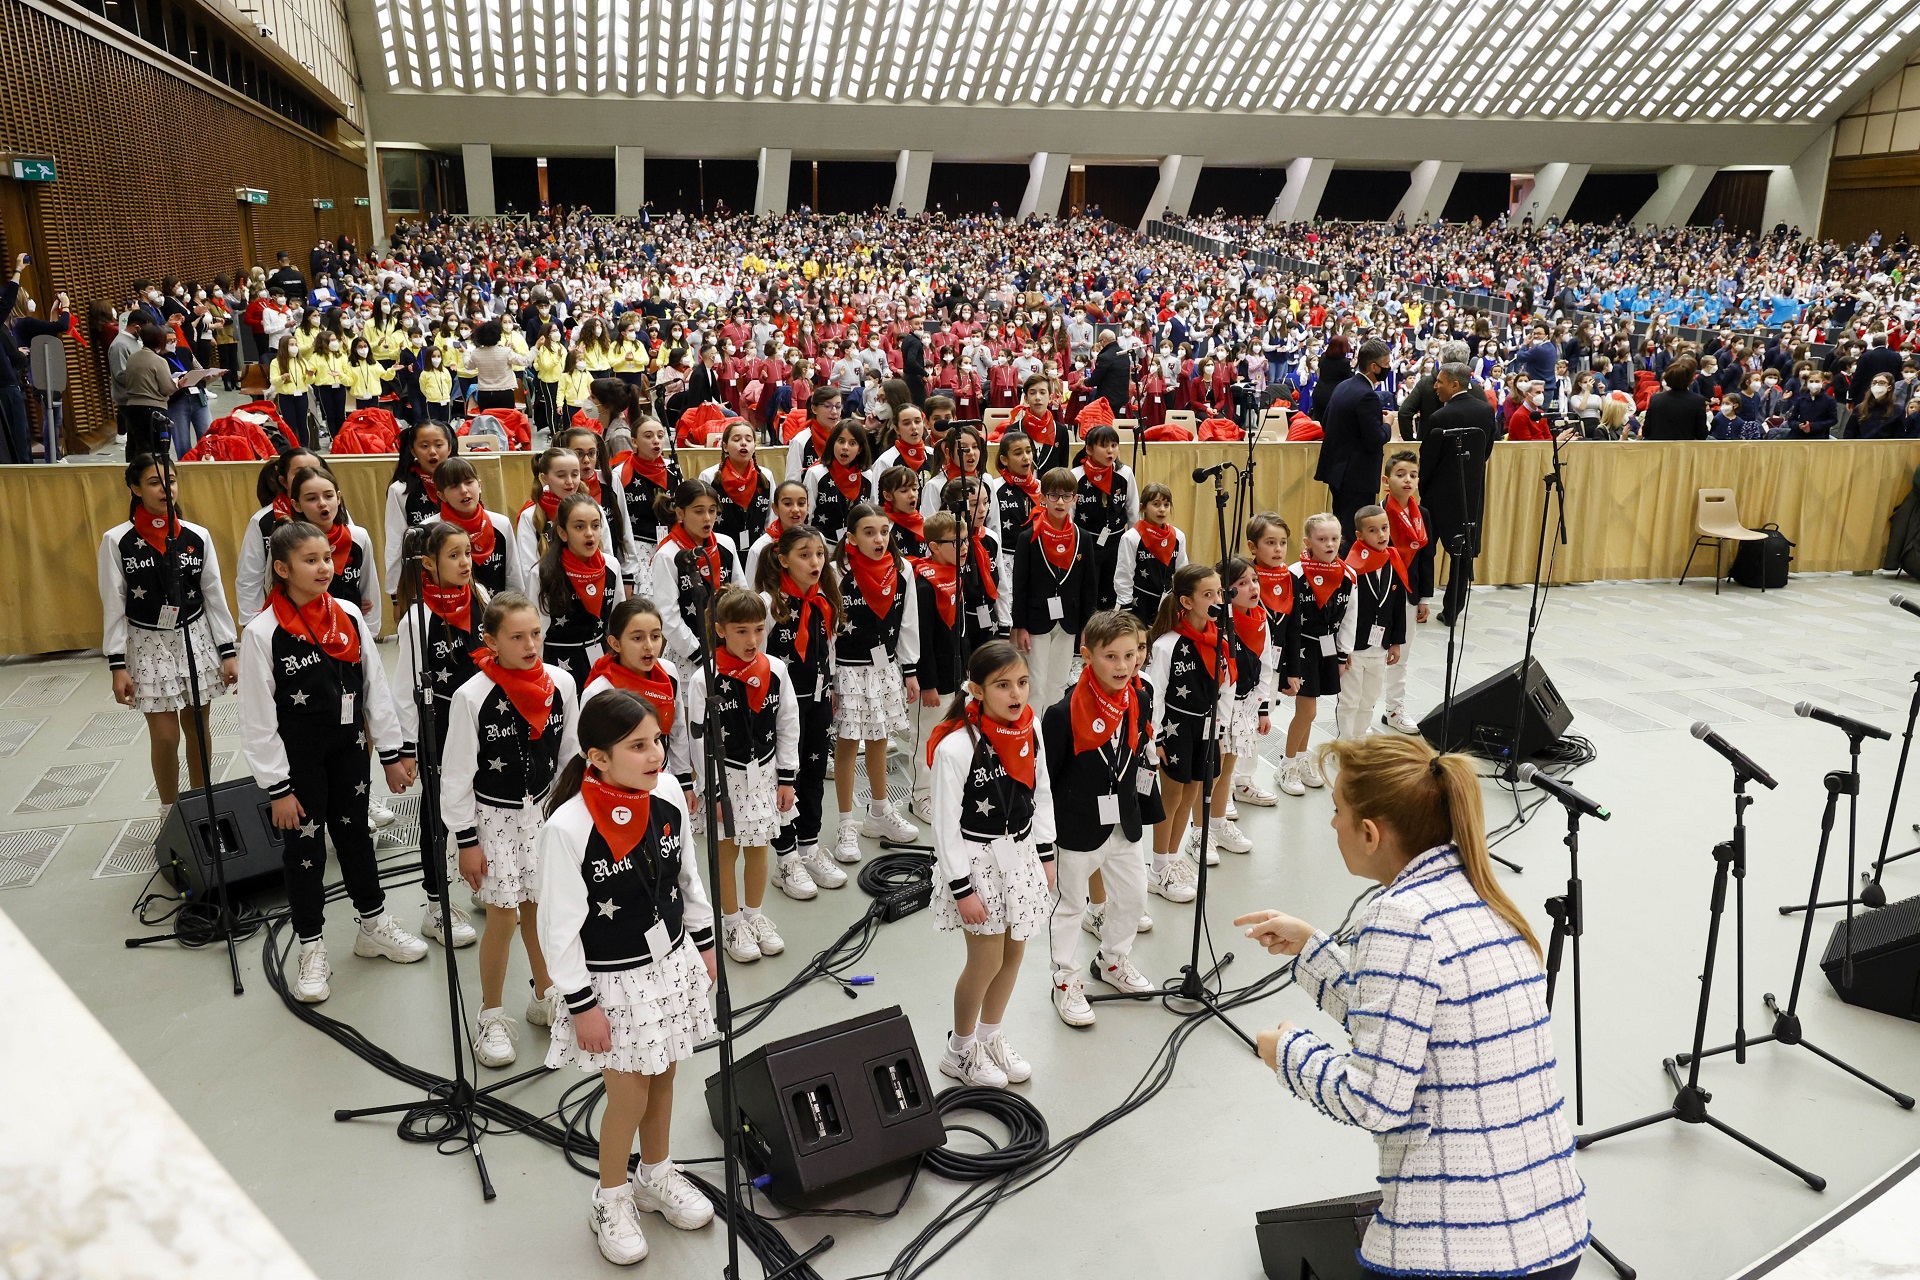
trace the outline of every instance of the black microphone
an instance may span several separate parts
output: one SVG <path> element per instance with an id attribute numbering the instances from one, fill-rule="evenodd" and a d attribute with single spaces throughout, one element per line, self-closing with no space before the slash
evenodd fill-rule
<path id="1" fill-rule="evenodd" d="M 1586 796 L 1568 784 L 1548 775 L 1529 763 L 1522 763 L 1515 772 L 1519 781 L 1531 784 L 1557 799 L 1570 809 L 1605 821 L 1611 818 L 1610 811 L 1604 806 Z"/>
<path id="2" fill-rule="evenodd" d="M 1777 781 L 1742 752 L 1713 731 L 1705 721 L 1696 721 L 1691 728 L 1691 734 L 1727 759 L 1738 770 L 1770 789 L 1777 789 Z"/>
<path id="3" fill-rule="evenodd" d="M 1850 735 L 1889 741 L 1892 736 L 1890 732 L 1851 717 L 1819 707 L 1806 700 L 1795 704 L 1796 715 L 1821 721 L 1841 728 Z"/>
<path id="4" fill-rule="evenodd" d="M 1227 464 L 1222 463 L 1209 467 L 1198 467 L 1193 470 L 1191 479 L 1195 483 L 1201 483 L 1210 477 L 1218 478 Z"/>
<path id="5" fill-rule="evenodd" d="M 1916 616 L 1920 616 L 1920 601 L 1913 600 L 1902 594 L 1896 593 L 1890 597 L 1889 603 L 1895 607 L 1902 609 Z"/>

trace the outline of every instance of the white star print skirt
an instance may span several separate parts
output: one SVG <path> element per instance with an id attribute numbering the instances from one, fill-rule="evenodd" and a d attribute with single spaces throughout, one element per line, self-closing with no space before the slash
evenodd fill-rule
<path id="1" fill-rule="evenodd" d="M 475 807 L 480 846 L 489 864 L 474 899 L 486 906 L 516 908 L 533 900 L 537 869 L 536 842 L 543 820 L 539 804 L 529 804 L 513 809 L 478 802 Z M 460 879 L 457 849 L 450 852 L 450 883 Z"/>
<path id="2" fill-rule="evenodd" d="M 134 689 L 133 709 L 142 714 L 176 712 L 188 706 L 191 700 L 186 646 L 179 629 L 159 630 L 129 626 L 126 665 Z M 193 658 L 198 677 L 201 705 L 207 705 L 226 689 L 221 677 L 221 660 L 205 614 L 188 624 L 191 631 Z"/>
<path id="3" fill-rule="evenodd" d="M 1243 698 L 1237 697 L 1233 700 L 1231 714 L 1226 722 L 1221 752 L 1238 757 L 1250 757 L 1256 753 L 1259 740 L 1258 730 L 1260 691 L 1257 689 Z"/>
<path id="4" fill-rule="evenodd" d="M 976 894 L 986 909 L 986 922 L 980 925 L 966 924 L 961 918 L 953 892 L 936 870 L 931 903 L 938 926 L 944 930 L 962 929 L 976 935 L 1008 934 L 1016 941 L 1023 941 L 1048 928 L 1051 915 L 1051 896 L 1035 843 L 1030 840 L 1003 839 L 987 844 L 963 841 L 969 855 L 969 873 Z"/>
<path id="5" fill-rule="evenodd" d="M 838 666 L 833 677 L 837 704 L 834 731 L 839 740 L 877 741 L 909 730 L 911 724 L 905 692 L 903 671 L 896 660 L 864 666 Z"/>
<path id="6" fill-rule="evenodd" d="M 546 1066 L 552 1068 L 571 1065 L 591 1074 L 608 1068 L 628 1074 L 659 1075 L 675 1063 L 691 1056 L 699 1044 L 719 1035 L 707 998 L 709 982 L 705 966 L 690 938 L 684 937 L 663 960 L 612 972 L 590 972 L 590 983 L 611 1028 L 611 1048 L 607 1053 L 585 1054 L 576 1044 L 570 1015 L 562 1001 L 553 1021 Z"/>
<path id="7" fill-rule="evenodd" d="M 744 769 L 728 765 L 725 769 L 729 820 L 719 831 L 721 838 L 730 838 L 741 848 L 771 846 L 782 827 L 797 816 L 797 806 L 782 814 L 777 807 L 778 772 L 771 763 Z"/>

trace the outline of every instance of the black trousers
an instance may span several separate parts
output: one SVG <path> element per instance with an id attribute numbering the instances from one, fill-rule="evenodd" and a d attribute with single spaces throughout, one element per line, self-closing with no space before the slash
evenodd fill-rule
<path id="1" fill-rule="evenodd" d="M 1466 560 L 1455 556 L 1451 549 L 1465 532 L 1457 526 L 1444 527 L 1436 523 L 1433 532 L 1439 546 L 1447 550 L 1448 566 L 1448 579 L 1443 596 L 1442 613 L 1449 617 L 1454 617 L 1464 605 L 1473 577 L 1473 565 Z"/>
<path id="2" fill-rule="evenodd" d="M 1329 510 L 1339 521 L 1342 533 L 1341 552 L 1343 557 L 1350 549 L 1354 541 L 1354 515 L 1361 508 L 1373 504 L 1378 501 L 1379 486 L 1377 480 L 1367 489 L 1335 489 L 1329 486 L 1330 498 Z"/>
<path id="3" fill-rule="evenodd" d="M 800 846 L 818 843 L 822 824 L 826 770 L 835 746 L 832 730 L 833 716 L 830 701 L 824 697 L 818 700 L 803 698 L 799 699 L 800 737 L 799 766 L 795 786 L 797 818 L 785 828 Z"/>
<path id="4" fill-rule="evenodd" d="M 372 838 L 368 825 L 370 756 L 361 725 L 316 725 L 283 724 L 281 737 L 287 753 L 294 792 L 307 816 L 300 827 L 286 833 L 283 858 L 291 920 L 301 942 L 320 938 L 323 926 L 326 848 L 323 833 L 331 836 L 343 880 L 360 917 L 377 916 L 384 908 L 384 891 L 379 881 Z"/>

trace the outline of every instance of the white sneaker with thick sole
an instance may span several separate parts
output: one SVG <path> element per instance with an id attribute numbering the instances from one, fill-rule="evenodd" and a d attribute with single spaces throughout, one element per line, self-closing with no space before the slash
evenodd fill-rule
<path id="1" fill-rule="evenodd" d="M 1083 931 L 1098 938 L 1104 923 L 1105 904 L 1089 904 L 1085 908 L 1081 917 Z"/>
<path id="2" fill-rule="evenodd" d="M 639 1222 L 631 1182 L 618 1188 L 597 1190 L 593 1198 L 589 1221 L 601 1252 L 608 1261 L 623 1266 L 636 1264 L 647 1257 L 648 1247 Z"/>
<path id="3" fill-rule="evenodd" d="M 1381 723 L 1387 727 L 1403 734 L 1417 735 L 1421 732 L 1418 722 L 1409 717 L 1403 708 L 1391 708 L 1381 718 Z"/>
<path id="4" fill-rule="evenodd" d="M 1296 758 L 1287 758 L 1280 766 L 1276 775 L 1276 781 L 1280 791 L 1290 796 L 1303 796 L 1307 788 L 1301 778 Z"/>
<path id="5" fill-rule="evenodd" d="M 390 911 L 384 911 L 373 921 L 361 921 L 354 942 L 354 955 L 367 958 L 382 957 L 398 963 L 412 963 L 424 958 L 428 952 L 427 942 L 400 927 Z"/>
<path id="6" fill-rule="evenodd" d="M 915 841 L 921 832 L 918 827 L 901 816 L 890 803 L 883 803 L 877 813 L 870 806 L 859 828 L 859 835 L 885 840 L 897 844 Z"/>
<path id="7" fill-rule="evenodd" d="M 328 981 L 331 972 L 324 941 L 316 940 L 301 944 L 296 978 L 293 990 L 297 1001 L 310 1004 L 323 1002 L 329 998 L 330 992 Z"/>
<path id="8" fill-rule="evenodd" d="M 723 921 L 722 928 L 724 946 L 729 958 L 739 963 L 750 963 L 758 960 L 762 954 L 750 923 L 744 919 L 737 923 Z"/>
<path id="9" fill-rule="evenodd" d="M 747 917 L 747 922 L 752 932 L 752 936 L 762 956 L 772 956 L 780 954 L 785 950 L 785 944 L 770 918 L 759 912 Z"/>
<path id="10" fill-rule="evenodd" d="M 1132 994 L 1140 994 L 1154 990 L 1153 984 L 1142 975 L 1127 957 L 1113 962 L 1102 956 L 1096 956 L 1093 966 L 1093 972 L 1100 981 L 1120 991 Z"/>
<path id="11" fill-rule="evenodd" d="M 442 931 L 438 902 L 428 903 L 424 911 L 420 933 L 422 937 L 445 946 L 447 942 L 446 934 L 450 933 L 453 946 L 457 949 L 473 945 L 477 940 L 477 932 L 473 927 L 468 916 L 458 908 L 452 908 L 453 923 L 450 931 Z"/>
<path id="12" fill-rule="evenodd" d="M 710 1223 L 714 1216 L 712 1204 L 694 1184 L 669 1161 L 655 1172 L 651 1180 L 642 1183 L 637 1167 L 630 1182 L 634 1207 L 639 1211 L 659 1213 L 673 1226 L 681 1230 L 696 1230 Z"/>
<path id="13" fill-rule="evenodd" d="M 1315 788 L 1325 787 L 1325 780 L 1318 764 L 1317 757 L 1310 753 L 1303 753 L 1298 759 L 1299 780 L 1308 787 Z"/>
<path id="14" fill-rule="evenodd" d="M 774 877 L 775 883 L 787 897 L 800 901 L 810 900 L 817 896 L 818 888 L 808 869 L 796 854 L 778 859 Z"/>
<path id="15" fill-rule="evenodd" d="M 526 1021 L 531 1025 L 548 1027 L 552 1025 L 559 996 L 556 989 L 550 987 L 544 996 L 537 995 L 531 998 L 524 1014 Z"/>
<path id="16" fill-rule="evenodd" d="M 843 887 L 848 881 L 848 875 L 821 852 L 818 844 L 802 846 L 798 858 L 818 888 L 831 890 Z"/>
<path id="17" fill-rule="evenodd" d="M 860 833 L 848 815 L 844 815 L 837 836 L 833 856 L 837 862 L 850 865 L 859 863 L 863 857 L 859 843 Z"/>
<path id="18" fill-rule="evenodd" d="M 500 1008 L 481 1010 L 478 1021 L 478 1034 L 474 1042 L 475 1055 L 480 1065 L 492 1068 L 501 1068 L 513 1064 L 516 1059 L 517 1028 L 512 1019 Z"/>
<path id="19" fill-rule="evenodd" d="M 1191 860 L 1197 862 L 1199 857 L 1200 828 L 1196 826 L 1189 826 L 1183 848 L 1185 855 Z M 1205 860 L 1207 867 L 1219 866 L 1219 843 L 1216 835 L 1210 831 L 1207 841 Z"/>
<path id="20" fill-rule="evenodd" d="M 1003 1031 L 997 1031 L 983 1044 L 986 1054 L 990 1061 L 1003 1072 L 1009 1083 L 1023 1083 L 1031 1079 L 1033 1068 L 1013 1049 Z"/>
<path id="21" fill-rule="evenodd" d="M 962 1054 L 956 1055 L 950 1039 L 938 1067 L 942 1073 L 966 1086 L 988 1088 L 1005 1088 L 1009 1082 L 1005 1072 L 989 1058 L 983 1047 L 977 1040 Z"/>
<path id="22" fill-rule="evenodd" d="M 1153 928 L 1153 919 L 1150 914 L 1143 913 L 1140 918 L 1137 927 L 1137 933 L 1145 934 L 1151 932 Z"/>
<path id="23" fill-rule="evenodd" d="M 369 804 L 369 821 L 375 829 L 384 829 L 393 825 L 397 822 L 397 815 L 388 804 L 383 801 L 375 800 Z"/>
<path id="24" fill-rule="evenodd" d="M 1252 849 L 1252 842 L 1241 832 L 1232 818 L 1224 818 L 1213 822 L 1211 829 L 1211 844 L 1234 853 L 1247 853 Z"/>
<path id="25" fill-rule="evenodd" d="M 1237 805 L 1232 795 L 1229 795 L 1224 812 L 1225 816 L 1230 819 L 1237 819 L 1238 815 Z"/>
<path id="26" fill-rule="evenodd" d="M 1085 986 L 1078 974 L 1064 974 L 1055 976 L 1053 995 L 1054 1007 L 1062 1022 L 1073 1027 L 1084 1027 L 1093 1025 L 1096 1020 L 1095 1012 L 1086 997 Z"/>
<path id="27" fill-rule="evenodd" d="M 1149 881 L 1149 891 L 1171 902 L 1179 904 L 1191 903 L 1197 895 L 1197 873 L 1193 862 L 1184 855 L 1172 856 L 1159 872 L 1151 874 Z"/>
<path id="28" fill-rule="evenodd" d="M 1277 795 L 1249 780 L 1235 783 L 1233 790 L 1234 799 L 1259 807 L 1270 807 L 1277 804 Z M 1228 817 L 1237 819 L 1237 814 L 1229 812 Z"/>
<path id="29" fill-rule="evenodd" d="M 922 823 L 931 824 L 932 820 L 930 797 L 916 797 L 908 806 L 909 814 L 915 819 Z"/>

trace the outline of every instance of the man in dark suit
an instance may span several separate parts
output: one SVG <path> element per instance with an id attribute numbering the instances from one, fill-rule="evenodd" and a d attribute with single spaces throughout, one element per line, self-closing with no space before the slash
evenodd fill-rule
<path id="1" fill-rule="evenodd" d="M 1484 508 L 1484 475 L 1492 444 L 1499 436 L 1494 409 L 1480 390 L 1472 385 L 1469 365 L 1449 362 L 1437 369 L 1433 386 L 1443 405 L 1429 420 L 1421 438 L 1420 501 L 1438 544 L 1448 552 L 1448 580 L 1439 622 L 1446 626 L 1464 604 L 1472 569 L 1459 553 L 1478 555 Z"/>
<path id="2" fill-rule="evenodd" d="M 1315 478 L 1330 489 L 1330 511 L 1339 519 L 1343 533 L 1342 554 L 1352 545 L 1354 512 L 1376 500 L 1381 484 L 1385 445 L 1391 436 L 1378 388 L 1390 365 L 1391 349 L 1383 342 L 1371 339 L 1361 345 L 1355 357 L 1356 374 L 1334 388 L 1322 419 L 1323 437 Z"/>
<path id="3" fill-rule="evenodd" d="M 1434 384 L 1437 373 L 1437 370 L 1420 378 L 1399 408 L 1398 417 L 1401 439 L 1416 440 L 1424 438 L 1428 424 L 1443 402 L 1434 390 Z M 1440 345 L 1437 364 L 1452 362 L 1466 364 L 1471 358 L 1464 341 L 1451 340 Z"/>
<path id="4" fill-rule="evenodd" d="M 1891 381 L 1897 384 L 1902 377 L 1902 356 L 1887 346 L 1887 334 L 1883 331 L 1876 331 L 1869 335 L 1869 347 L 1858 359 L 1850 381 L 1850 402 L 1857 408 L 1862 405 L 1874 377 L 1882 372 L 1888 374 Z"/>
<path id="5" fill-rule="evenodd" d="M 925 357 L 925 346 L 918 329 L 914 327 L 902 336 L 900 343 L 903 364 L 902 377 L 908 387 L 911 400 L 916 405 L 924 405 L 927 395 Z M 919 324 L 919 317 L 915 316 L 915 324 Z"/>
<path id="6" fill-rule="evenodd" d="M 1112 330 L 1101 330 L 1095 342 L 1095 356 L 1090 379 L 1092 394 L 1107 399 L 1116 418 L 1126 416 L 1130 400 L 1131 364 L 1127 355 L 1120 347 Z"/>

